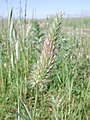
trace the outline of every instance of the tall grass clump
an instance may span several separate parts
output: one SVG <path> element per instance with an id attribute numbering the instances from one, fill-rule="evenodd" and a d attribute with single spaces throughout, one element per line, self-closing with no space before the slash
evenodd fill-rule
<path id="1" fill-rule="evenodd" d="M 50 81 L 50 71 L 53 66 L 55 60 L 56 54 L 55 40 L 58 38 L 54 36 L 57 36 L 59 27 L 60 27 L 61 20 L 61 16 L 57 15 L 57 16 L 53 23 L 50 33 L 45 39 L 43 43 L 43 46 L 40 53 L 40 57 L 35 64 L 32 70 L 30 78 L 31 78 L 30 83 L 34 88 L 35 89 L 36 89 L 35 103 L 34 108 L 33 119 L 35 119 L 36 109 L 37 105 L 38 95 L 40 91 L 43 91 L 44 87 L 48 86 L 48 85 Z M 37 37 L 39 34 L 38 32 Z M 58 21 L 56 20 L 59 19 Z M 38 28 L 37 31 L 39 30 Z"/>
<path id="2" fill-rule="evenodd" d="M 90 36 L 88 36 L 85 32 L 84 27 L 88 28 L 86 27 L 86 22 L 83 28 L 83 21 L 80 27 L 81 28 L 77 28 L 77 23 L 80 22 L 78 19 L 72 20 L 67 19 L 63 18 L 63 13 L 57 14 L 54 18 L 46 20 L 27 20 L 26 17 L 27 2 L 26 0 L 25 11 L 25 16 L 23 20 L 20 16 L 20 20 L 14 20 L 13 15 L 13 10 L 11 10 L 8 21 L 6 20 L 0 19 L 1 24 L 0 35 L 0 119 L 11 120 L 52 120 L 89 120 L 90 114 L 90 59 L 89 50 L 90 52 L 89 46 L 90 42 L 89 41 Z M 44 24 L 45 21 L 48 24 Z"/>

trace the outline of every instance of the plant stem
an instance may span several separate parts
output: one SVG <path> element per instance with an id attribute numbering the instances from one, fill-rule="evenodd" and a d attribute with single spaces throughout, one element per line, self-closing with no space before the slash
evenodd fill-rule
<path id="1" fill-rule="evenodd" d="M 33 120 L 35 120 L 36 109 L 37 105 L 38 93 L 38 86 L 36 84 L 36 91 L 35 100 L 34 111 L 33 116 Z"/>

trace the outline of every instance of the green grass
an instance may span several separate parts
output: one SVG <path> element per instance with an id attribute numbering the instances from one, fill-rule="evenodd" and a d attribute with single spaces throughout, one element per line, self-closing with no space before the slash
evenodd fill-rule
<path id="1" fill-rule="evenodd" d="M 64 23 L 65 26 L 68 27 L 84 27 L 82 26 L 89 27 L 90 26 L 90 22 L 88 21 L 90 21 L 90 17 L 79 17 L 77 18 L 65 18 Z"/>
<path id="2" fill-rule="evenodd" d="M 23 20 L 14 20 L 12 17 L 12 11 L 11 9 L 9 20 L 0 20 L 0 27 L 1 25 L 0 34 L 0 120 L 89 120 L 90 114 L 90 38 L 89 34 L 86 30 L 90 30 L 89 20 L 90 18 L 83 18 L 83 23 L 81 18 L 74 18 L 68 19 L 70 18 L 64 19 L 62 14 L 56 16 L 54 20 L 35 20 L 31 21 L 27 20 L 26 22 Z M 67 27 L 70 31 L 66 30 Z M 85 32 L 85 34 L 82 33 Z"/>

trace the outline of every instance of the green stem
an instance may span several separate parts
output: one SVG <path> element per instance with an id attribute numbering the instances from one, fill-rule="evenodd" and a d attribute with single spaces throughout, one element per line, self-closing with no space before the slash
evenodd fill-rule
<path id="1" fill-rule="evenodd" d="M 34 111 L 33 116 L 33 120 L 35 120 L 36 110 L 37 105 L 38 93 L 38 86 L 36 86 L 36 91 L 35 100 Z"/>

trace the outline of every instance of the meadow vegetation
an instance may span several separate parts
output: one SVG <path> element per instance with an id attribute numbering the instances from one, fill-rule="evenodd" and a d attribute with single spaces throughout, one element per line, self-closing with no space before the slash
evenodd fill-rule
<path id="1" fill-rule="evenodd" d="M 0 120 L 90 120 L 90 61 L 90 18 L 64 18 L 62 13 L 58 14 L 52 19 L 36 20 L 38 19 L 28 20 L 23 19 L 13 20 L 13 13 L 11 9 L 8 21 L 7 19 L 0 18 Z"/>

